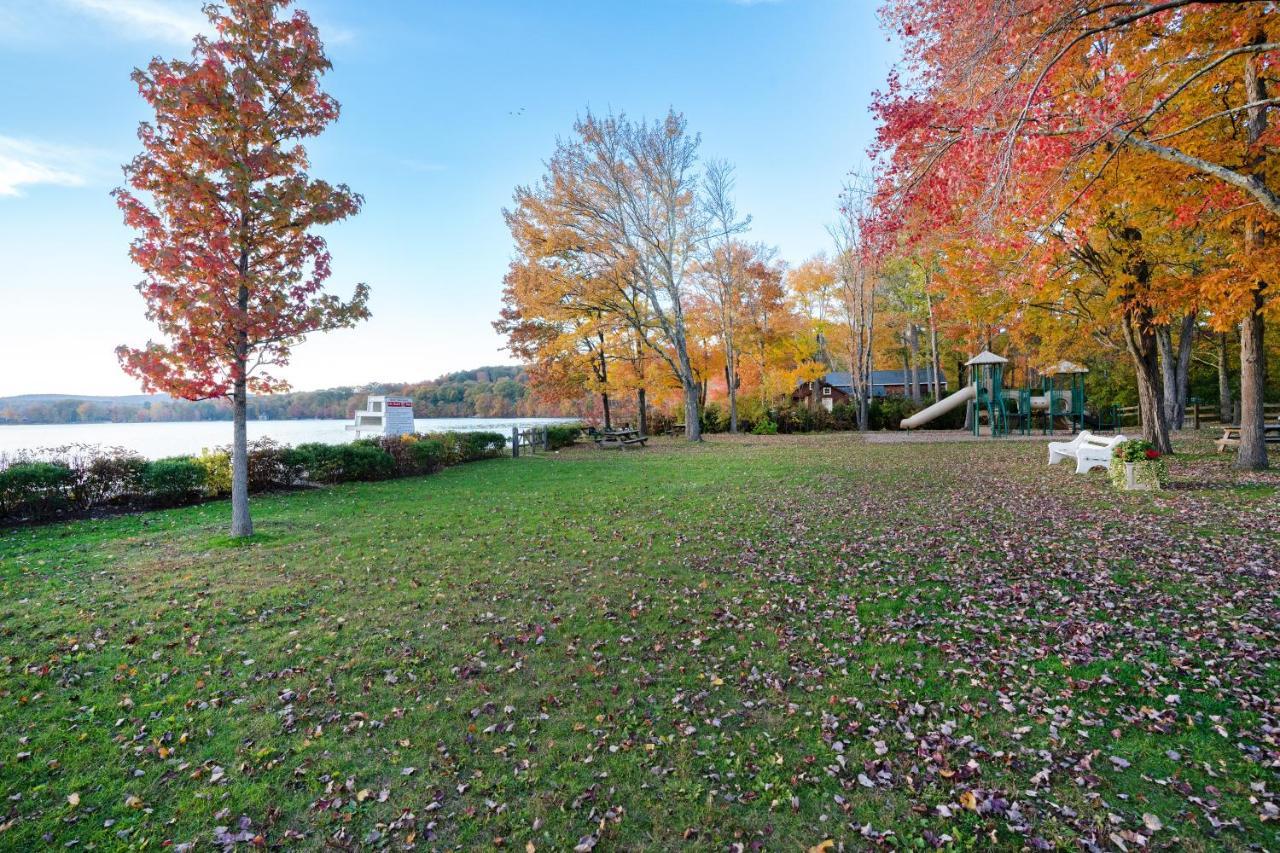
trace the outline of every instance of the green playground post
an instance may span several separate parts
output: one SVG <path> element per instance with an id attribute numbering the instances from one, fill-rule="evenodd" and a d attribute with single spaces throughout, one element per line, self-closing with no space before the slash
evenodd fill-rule
<path id="1" fill-rule="evenodd" d="M 970 370 L 970 380 L 975 389 L 973 404 L 972 433 L 976 436 L 981 435 L 981 414 L 986 411 L 991 437 L 997 437 L 1008 434 L 1008 412 L 1002 387 L 1004 367 L 1008 360 L 985 350 L 965 363 Z"/>
<path id="2" fill-rule="evenodd" d="M 1085 406 L 1084 377 L 1089 368 L 1064 360 L 1043 371 L 1045 392 L 1048 404 L 1047 408 L 1045 434 L 1052 434 L 1054 417 L 1065 416 L 1070 430 L 1074 433 L 1083 430 Z M 1057 379 L 1064 376 L 1067 380 L 1059 390 Z M 1059 400 L 1060 392 L 1066 394 L 1066 400 Z"/>

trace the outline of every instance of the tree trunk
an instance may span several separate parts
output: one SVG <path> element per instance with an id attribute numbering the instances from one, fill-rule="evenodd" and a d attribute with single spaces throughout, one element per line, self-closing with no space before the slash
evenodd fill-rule
<path id="1" fill-rule="evenodd" d="M 611 410 L 609 396 L 607 392 L 602 392 L 600 396 L 601 398 L 603 413 L 604 427 L 606 430 L 611 429 L 612 425 L 611 418 Z"/>
<path id="2" fill-rule="evenodd" d="M 1156 333 L 1160 357 L 1163 397 L 1166 419 L 1171 429 L 1180 430 L 1184 427 L 1188 396 L 1188 378 L 1192 348 L 1194 342 L 1197 313 L 1193 312 L 1183 317 L 1179 325 L 1179 336 L 1176 349 L 1173 342 L 1172 326 L 1166 325 L 1157 326 Z"/>
<path id="3" fill-rule="evenodd" d="M 1268 466 L 1268 458 L 1264 436 L 1264 394 L 1265 390 L 1263 297 L 1261 287 L 1254 291 L 1250 312 L 1241 325 L 1240 386 L 1241 413 L 1240 420 L 1240 439 L 1236 467 L 1243 470 L 1265 470 Z"/>
<path id="4" fill-rule="evenodd" d="M 1189 400 L 1189 374 L 1193 347 L 1197 336 L 1197 327 L 1198 311 L 1193 311 L 1183 318 L 1177 353 L 1176 378 L 1176 386 L 1178 405 L 1177 429 L 1183 429 Z"/>
<path id="5" fill-rule="evenodd" d="M 935 322 L 932 299 L 926 288 L 926 300 L 928 311 L 930 353 L 932 377 L 931 375 L 932 393 L 935 401 L 942 400 L 942 391 L 941 387 L 942 377 L 940 358 L 938 350 L 938 339 Z"/>
<path id="6" fill-rule="evenodd" d="M 1265 360 L 1263 311 L 1266 282 L 1259 280 L 1254 285 L 1241 326 L 1240 439 L 1236 467 L 1245 470 L 1262 470 L 1268 467 L 1264 427 Z M 1254 181 L 1265 162 L 1265 153 L 1256 145 L 1267 129 L 1267 111 L 1265 107 L 1253 107 L 1246 112 L 1245 130 L 1246 156 Z M 1246 59 L 1244 71 L 1245 97 L 1249 103 L 1257 103 L 1266 99 L 1267 88 L 1258 57 L 1252 55 Z M 1244 242 L 1247 255 L 1264 249 L 1265 236 L 1251 215 L 1245 226 Z M 1265 43 L 1267 34 L 1258 31 L 1253 37 L 1253 43 Z"/>
<path id="7" fill-rule="evenodd" d="M 1172 454 L 1172 449 L 1163 398 L 1163 385 L 1155 328 L 1151 323 L 1151 310 L 1145 307 L 1130 307 L 1125 310 L 1124 331 L 1128 350 L 1133 360 L 1138 388 L 1139 409 L 1142 426 L 1143 438 L 1151 442 L 1161 454 Z"/>
<path id="8" fill-rule="evenodd" d="M 908 330 L 909 364 L 911 389 L 910 393 L 912 401 L 919 406 L 921 400 L 921 391 L 918 368 L 919 342 L 919 327 L 911 323 Z"/>
<path id="9" fill-rule="evenodd" d="M 1219 420 L 1224 425 L 1234 423 L 1234 405 L 1231 386 L 1229 368 L 1228 334 L 1221 331 L 1218 335 L 1217 363 L 1219 398 Z"/>
<path id="10" fill-rule="evenodd" d="M 1163 323 L 1154 329 L 1159 357 L 1162 396 L 1165 418 L 1172 428 L 1177 429 L 1177 404 L 1178 400 L 1176 370 L 1177 365 L 1173 347 L 1171 326 Z"/>
<path id="11" fill-rule="evenodd" d="M 682 380 L 684 395 L 685 427 L 685 438 L 691 442 L 700 442 L 702 438 L 701 434 L 700 415 L 698 398 L 699 390 L 697 382 L 690 376 Z"/>
<path id="12" fill-rule="evenodd" d="M 735 435 L 738 431 L 737 386 L 736 358 L 732 354 L 731 348 L 730 353 L 726 366 L 726 374 L 730 411 L 730 417 L 729 432 Z"/>
<path id="13" fill-rule="evenodd" d="M 1163 386 L 1156 327 L 1152 309 L 1139 298 L 1150 283 L 1151 269 L 1142 252 L 1142 232 L 1131 226 L 1121 228 L 1117 236 L 1130 246 L 1124 263 L 1125 271 L 1132 281 L 1125 286 L 1121 302 L 1123 308 L 1122 329 L 1127 349 L 1133 359 L 1139 394 L 1139 408 L 1144 438 L 1152 443 L 1161 454 L 1171 454 L 1172 450 L 1162 391 Z"/>
<path id="14" fill-rule="evenodd" d="M 639 428 L 641 435 L 648 435 L 648 422 L 647 415 L 646 390 L 642 387 L 637 389 L 637 400 Z"/>
<path id="15" fill-rule="evenodd" d="M 248 487 L 247 426 L 247 370 L 249 350 L 247 330 L 241 329 L 236 332 L 235 359 L 233 370 L 233 435 L 232 458 L 232 525 L 231 534 L 234 539 L 253 535 L 253 526 L 250 513 Z M 240 278 L 237 295 L 237 305 L 242 317 L 247 314 L 250 294 L 248 284 L 249 262 L 249 250 L 242 245 L 238 267 Z"/>
<path id="16" fill-rule="evenodd" d="M 233 401 L 232 493 L 232 520 L 231 535 L 236 538 L 251 536 L 254 531 L 250 513 L 248 485 L 247 428 L 247 393 L 243 362 L 238 377 L 234 382 Z"/>

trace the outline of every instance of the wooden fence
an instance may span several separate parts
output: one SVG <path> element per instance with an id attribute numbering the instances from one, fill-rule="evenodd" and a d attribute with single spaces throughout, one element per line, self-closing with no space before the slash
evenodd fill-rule
<path id="1" fill-rule="evenodd" d="M 522 447 L 528 454 L 534 454 L 540 450 L 545 452 L 550 449 L 548 431 L 546 427 L 535 427 L 522 430 L 517 426 L 512 426 L 511 442 L 512 458 L 518 458 L 521 454 Z"/>
<path id="2" fill-rule="evenodd" d="M 1184 428 L 1198 429 L 1205 428 L 1217 428 L 1230 423 L 1230 418 L 1224 421 L 1216 405 L 1207 405 L 1193 398 L 1188 406 Z M 1117 428 L 1141 425 L 1138 405 L 1125 407 L 1114 407 L 1116 424 Z M 1280 403 L 1269 403 L 1264 405 L 1264 417 L 1269 423 L 1280 419 Z"/>

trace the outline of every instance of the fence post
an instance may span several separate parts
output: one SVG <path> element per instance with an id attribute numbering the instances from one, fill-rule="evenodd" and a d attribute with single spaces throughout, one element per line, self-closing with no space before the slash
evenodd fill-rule
<path id="1" fill-rule="evenodd" d="M 518 426 L 512 426 L 512 458 L 518 458 L 519 454 L 519 430 Z"/>

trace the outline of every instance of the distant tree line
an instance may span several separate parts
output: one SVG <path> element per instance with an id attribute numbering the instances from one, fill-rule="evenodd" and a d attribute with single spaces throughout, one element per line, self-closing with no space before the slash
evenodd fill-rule
<path id="1" fill-rule="evenodd" d="M 487 417 L 578 416 L 579 400 L 553 404 L 535 402 L 529 392 L 527 373 L 522 366 L 495 366 L 446 374 L 434 380 L 416 383 L 374 383 L 359 387 L 347 386 L 313 391 L 251 396 L 247 402 L 250 419 L 277 420 L 325 418 L 346 419 L 357 409 L 363 408 L 365 397 L 371 394 L 399 394 L 413 397 L 416 417 Z M 127 398 L 116 401 L 106 398 L 97 400 L 36 398 L 0 400 L 0 424 L 124 423 L 231 420 L 233 410 L 227 400 L 190 401 L 158 395 L 147 399 Z"/>

